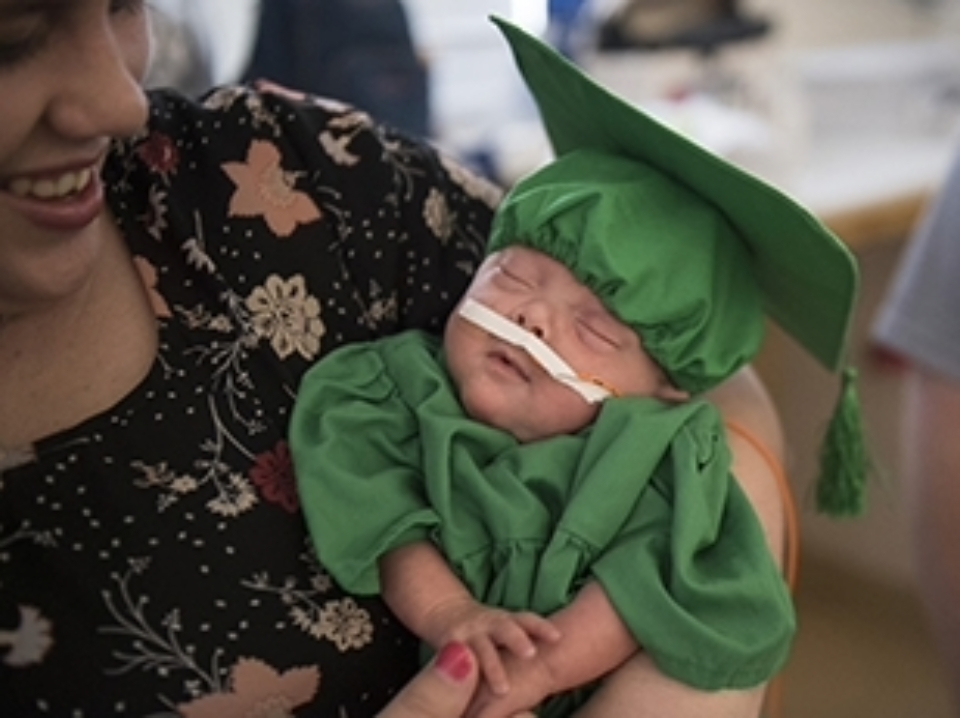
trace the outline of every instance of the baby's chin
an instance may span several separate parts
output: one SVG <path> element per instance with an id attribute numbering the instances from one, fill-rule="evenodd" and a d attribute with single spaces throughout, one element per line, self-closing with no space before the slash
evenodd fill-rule
<path id="1" fill-rule="evenodd" d="M 530 443 L 561 435 L 577 433 L 592 421 L 596 413 L 595 409 L 590 410 L 587 417 L 580 416 L 586 412 L 577 412 L 576 418 L 570 412 L 550 412 L 551 421 L 537 421 L 536 414 L 527 407 L 513 407 L 508 411 L 500 411 L 488 405 L 470 405 L 464 401 L 465 413 L 473 420 L 509 434 L 520 443 Z"/>
<path id="2" fill-rule="evenodd" d="M 519 441 L 523 441 L 518 434 L 523 434 L 506 415 L 485 403 L 470 402 L 469 398 L 461 397 L 461 402 L 468 417 L 477 422 L 510 434 Z"/>

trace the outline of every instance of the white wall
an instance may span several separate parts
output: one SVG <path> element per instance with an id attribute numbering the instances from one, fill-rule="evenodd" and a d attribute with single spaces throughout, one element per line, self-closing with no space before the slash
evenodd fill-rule
<path id="1" fill-rule="evenodd" d="M 870 42 L 926 38 L 946 34 L 956 35 L 960 29 L 960 0 L 747 0 L 746 7 L 762 13 L 777 22 L 782 40 L 790 49 L 797 50 Z"/>

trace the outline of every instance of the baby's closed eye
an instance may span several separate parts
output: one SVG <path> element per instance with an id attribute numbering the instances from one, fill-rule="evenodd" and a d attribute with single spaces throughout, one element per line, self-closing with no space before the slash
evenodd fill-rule
<path id="1" fill-rule="evenodd" d="M 576 325 L 582 340 L 589 346 L 602 350 L 618 349 L 620 345 L 618 329 L 612 321 L 598 315 L 577 316 Z"/>
<path id="2" fill-rule="evenodd" d="M 502 287 L 509 289 L 533 289 L 535 285 L 532 280 L 521 273 L 500 265 L 497 270 L 494 276 L 496 282 Z"/>

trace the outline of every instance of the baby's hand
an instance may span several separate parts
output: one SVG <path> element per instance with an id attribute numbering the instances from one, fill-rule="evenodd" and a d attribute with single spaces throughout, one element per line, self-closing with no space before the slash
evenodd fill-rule
<path id="1" fill-rule="evenodd" d="M 447 605 L 433 612 L 430 620 L 437 629 L 431 632 L 431 644 L 444 645 L 455 641 L 467 644 L 477 657 L 482 675 L 493 694 L 502 695 L 510 691 L 510 683 L 500 654 L 501 650 L 521 659 L 531 659 L 537 654 L 537 641 L 556 642 L 560 637 L 560 632 L 552 622 L 536 614 L 528 612 L 511 612 L 501 609 L 488 607 L 474 601 L 463 601 L 453 605 Z"/>
<path id="2" fill-rule="evenodd" d="M 480 683 L 463 718 L 512 718 L 519 715 L 532 715 L 543 701 L 559 690 L 544 655 L 551 649 L 546 649 L 529 658 L 521 658 L 507 652 L 501 655 L 501 664 L 510 680 L 510 690 L 505 693 L 495 693 L 489 683 Z"/>

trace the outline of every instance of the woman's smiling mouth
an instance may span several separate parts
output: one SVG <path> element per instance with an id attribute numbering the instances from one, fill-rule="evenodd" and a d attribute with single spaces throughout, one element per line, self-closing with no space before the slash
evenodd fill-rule
<path id="1" fill-rule="evenodd" d="M 22 177 L 13 179 L 8 185 L 9 192 L 13 195 L 20 198 L 30 198 L 42 200 L 55 200 L 67 198 L 80 193 L 90 185 L 94 175 L 94 170 L 88 167 L 77 171 L 68 171 L 57 176 L 34 179 Z"/>
<path id="2" fill-rule="evenodd" d="M 35 225 L 57 231 L 78 231 L 90 224 L 104 209 L 104 190 L 99 175 L 99 163 L 95 162 L 41 173 L 23 174 L 8 178 L 1 186 L 4 204 L 10 209 L 18 213 Z"/>

